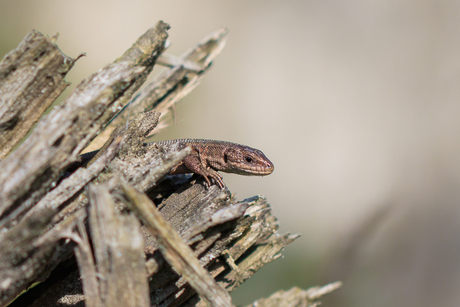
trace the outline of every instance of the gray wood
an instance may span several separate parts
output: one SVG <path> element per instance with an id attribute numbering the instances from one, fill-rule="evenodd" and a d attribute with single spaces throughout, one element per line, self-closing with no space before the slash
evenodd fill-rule
<path id="1" fill-rule="evenodd" d="M 340 282 L 336 282 L 320 287 L 318 286 L 303 290 L 297 287 L 294 287 L 289 290 L 285 291 L 281 290 L 274 293 L 267 298 L 262 298 L 245 307 L 251 307 L 255 306 L 260 307 L 276 307 L 280 306 L 287 307 L 315 307 L 321 304 L 318 299 L 327 294 L 341 287 L 342 283 Z"/>
<path id="2" fill-rule="evenodd" d="M 152 201 L 144 194 L 126 184 L 121 182 L 123 190 L 129 201 L 130 205 L 130 209 L 134 211 L 143 222 L 146 227 L 153 235 L 159 243 L 159 247 L 163 255 L 175 271 L 182 276 L 199 295 L 204 298 L 214 307 L 230 307 L 234 306 L 229 293 L 219 286 L 208 272 L 204 269 L 192 250 L 180 237 L 177 231 L 163 217 Z"/>
<path id="3" fill-rule="evenodd" d="M 128 214 L 116 210 L 114 201 L 107 188 L 103 185 L 89 185 L 90 200 L 89 213 L 89 221 L 93 250 L 92 251 L 88 240 L 81 240 L 77 247 L 77 259 L 82 277 L 87 306 L 150 306 L 147 277 L 143 255 L 143 240 L 139 230 L 140 224 L 133 214 Z M 85 227 L 79 227 L 79 233 L 85 239 Z M 93 254 L 96 256 L 93 261 Z"/>
<path id="4" fill-rule="evenodd" d="M 217 306 L 231 306 L 228 294 L 264 265 L 278 258 L 282 249 L 299 235 L 279 234 L 277 222 L 264 196 L 256 196 L 240 201 L 233 199 L 230 191 L 214 186 L 206 189 L 201 178 L 187 175 L 166 176 L 191 150 L 173 145 L 143 145 L 146 138 L 164 125 L 158 110 L 167 111 L 199 83 L 224 45 L 227 31 L 220 28 L 178 59 L 168 57 L 171 65 L 133 99 L 132 95 L 146 79 L 158 57 L 165 48 L 167 24 L 160 22 L 138 39 L 125 54 L 82 82 L 63 104 L 42 118 L 28 139 L 0 163 L 0 307 L 8 304 L 22 291 L 34 286 L 14 301 L 10 306 L 84 306 L 85 294 L 87 306 L 143 306 L 149 303 L 155 306 L 204 306 L 208 303 L 201 299 L 197 292 Z M 155 231 L 156 237 L 144 226 L 139 225 L 127 208 L 126 196 L 120 186 L 120 180 L 145 193 L 156 203 L 162 218 Z M 78 160 L 78 155 L 107 124 L 110 132 L 97 156 L 85 168 L 81 168 L 62 180 L 61 175 L 67 167 Z M 14 117 L 0 117 L 0 130 L 13 127 L 15 114 L 21 114 L 20 103 L 8 104 L 7 111 Z M 24 69 L 19 73 L 11 72 L 5 82 L 13 84 L 22 78 L 35 78 L 40 72 Z M 110 126 L 109 120 L 131 100 L 133 106 L 125 109 L 138 115 L 122 117 L 117 129 L 115 120 Z M 54 100 L 61 87 L 57 86 L 54 90 L 45 91 L 41 101 Z M 30 39 L 25 39 L 19 49 L 25 54 Z M 70 68 L 74 60 L 67 58 L 69 67 L 56 60 L 58 65 Z M 45 45 L 53 48 L 53 40 L 43 39 Z M 13 57 L 8 57 L 8 67 L 13 67 Z M 74 248 L 80 270 L 72 257 Z M 62 84 L 66 69 L 56 83 Z M 29 57 L 24 66 L 30 65 L 34 57 Z M 181 253 L 171 254 L 179 245 Z M 85 227 L 88 214 L 90 231 Z M 173 229 L 180 236 L 169 236 Z M 202 267 L 207 270 L 205 283 Z M 67 59 L 62 53 L 56 59 Z M 88 192 L 92 201 L 88 208 Z M 15 140 L 8 141 L 12 149 Z M 169 251 L 168 262 L 163 258 Z M 145 259 L 140 258 L 142 249 Z M 119 260 L 112 257 L 123 255 Z"/>
<path id="5" fill-rule="evenodd" d="M 175 63 L 169 63 L 169 68 L 160 73 L 153 81 L 145 85 L 139 92 L 120 112 L 110 123 L 99 137 L 90 145 L 86 151 L 98 150 L 116 127 L 123 124 L 135 115 L 142 112 L 153 110 L 163 113 L 159 125 L 150 135 L 156 134 L 169 125 L 167 121 L 171 114 L 171 108 L 196 87 L 200 84 L 203 78 L 212 66 L 212 61 L 220 54 L 226 43 L 228 30 L 224 28 L 220 28 L 210 34 L 203 39 L 195 46 L 176 59 Z M 192 63 L 194 69 L 189 69 L 189 63 Z"/>
<path id="6" fill-rule="evenodd" d="M 69 84 L 64 79 L 67 73 L 73 66 L 76 60 L 63 54 L 55 43 L 56 37 L 50 38 L 45 36 L 37 31 L 32 30 L 23 40 L 16 49 L 7 54 L 0 62 L 0 159 L 4 158 L 16 146 L 53 102 L 66 88 Z"/>
<path id="7" fill-rule="evenodd" d="M 14 155 L 10 155 L 0 162 L 0 217 L 5 213 L 15 209 L 20 206 L 28 208 L 37 202 L 58 180 L 62 171 L 71 163 L 77 161 L 78 155 L 101 130 L 104 124 L 130 99 L 133 92 L 137 90 L 153 67 L 154 60 L 163 49 L 167 35 L 165 31 L 169 26 L 160 22 L 156 27 L 149 30 L 139 41 L 144 44 L 146 54 L 138 52 L 139 46 L 135 46 L 115 63 L 108 65 L 82 82 L 62 105 L 53 109 L 49 114 L 42 118 L 28 139 L 16 150 Z M 149 40 L 144 38 L 149 35 L 153 37 Z M 162 31 L 162 35 L 157 35 Z"/>
<path id="8" fill-rule="evenodd" d="M 12 299 L 40 276 L 49 274 L 49 270 L 57 265 L 57 261 L 49 265 L 43 265 L 54 261 L 59 249 L 58 242 L 64 234 L 54 237 L 55 242 L 47 242 L 47 246 L 37 246 L 37 241 L 50 230 L 57 211 L 49 208 L 38 211 L 19 221 L 13 221 L 20 218 L 51 190 L 55 187 L 64 169 L 78 159 L 78 155 L 97 134 L 113 115 L 130 99 L 133 92 L 138 89 L 153 67 L 155 60 L 164 48 L 167 36 L 166 30 L 170 27 L 160 21 L 156 26 L 150 29 L 116 62 L 108 65 L 82 82 L 62 105 L 53 109 L 50 113 L 43 117 L 27 140 L 18 147 L 15 152 L 0 162 L 0 224 L 16 225 L 11 228 L 3 227 L 0 231 L 2 238 L 0 245 L 1 254 L 0 291 L 0 306 Z M 15 218 L 8 217 L 14 212 Z M 25 70 L 24 74 L 30 73 Z M 72 216 L 67 217 L 72 220 Z"/>

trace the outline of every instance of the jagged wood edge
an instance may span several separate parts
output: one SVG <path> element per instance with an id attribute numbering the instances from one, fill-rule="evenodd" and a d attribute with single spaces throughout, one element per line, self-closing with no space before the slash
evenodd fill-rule
<path id="1" fill-rule="evenodd" d="M 6 54 L 0 63 L 0 160 L 7 156 L 11 151 L 21 140 L 58 96 L 70 85 L 64 79 L 77 60 L 67 56 L 61 52 L 55 43 L 56 37 L 50 38 L 33 29 L 21 42 L 17 48 Z"/>
<path id="2" fill-rule="evenodd" d="M 78 155 L 97 134 L 105 123 L 129 100 L 134 91 L 138 89 L 153 67 L 154 60 L 163 50 L 169 26 L 159 21 L 156 27 L 150 29 L 137 41 L 146 44 L 144 53 L 127 52 L 122 59 L 105 67 L 82 82 L 62 105 L 54 109 L 38 123 L 37 127 L 26 141 L 11 155 L 0 162 L 0 216 L 4 215 L 20 206 L 24 206 L 26 210 L 39 200 L 53 185 L 58 179 L 63 169 L 71 163 L 78 159 Z M 131 49 L 138 50 L 139 46 L 134 45 Z M 138 56 L 133 58 L 133 53 Z"/>
<path id="3" fill-rule="evenodd" d="M 27 211 L 35 203 L 52 187 L 59 177 L 62 169 L 77 159 L 79 153 L 98 132 L 104 123 L 108 121 L 142 83 L 153 67 L 154 61 L 163 49 L 169 26 L 160 21 L 156 27 L 149 29 L 124 56 L 115 63 L 107 66 L 81 83 L 63 105 L 55 109 L 41 120 L 28 140 L 21 145 L 14 154 L 0 162 L 0 211 L 4 216 L 21 206 Z M 24 289 L 48 267 L 42 264 L 50 261 L 56 252 L 56 245 L 52 244 L 42 249 L 34 244 L 49 226 L 50 219 L 56 214 L 53 210 L 43 210 L 38 215 L 22 221 L 16 226 L 18 230 L 1 231 L 7 240 L 1 240 L 0 271 L 0 280 L 5 281 L 0 284 L 0 305 L 4 305 Z M 8 235 L 13 234 L 21 233 L 22 236 Z"/>
<path id="4" fill-rule="evenodd" d="M 208 272 L 203 268 L 190 247 L 180 238 L 179 234 L 160 213 L 152 201 L 144 194 L 139 192 L 125 183 L 121 182 L 124 193 L 129 200 L 129 206 L 143 222 L 145 226 L 153 235 L 158 243 L 163 256 L 175 271 L 193 287 L 199 294 L 203 298 L 213 306 L 218 307 L 230 307 L 234 306 L 229 293 L 219 286 Z"/>
<path id="5" fill-rule="evenodd" d="M 165 121 L 171 107 L 179 101 L 200 84 L 202 79 L 211 67 L 212 61 L 218 56 L 225 46 L 228 30 L 221 27 L 204 38 L 193 48 L 184 53 L 180 58 L 179 63 L 165 70 L 161 73 L 151 82 L 145 85 L 135 97 L 117 115 L 105 129 L 85 150 L 85 152 L 96 150 L 102 146 L 102 145 L 116 127 L 126 122 L 132 115 L 147 111 L 152 110 L 162 113 L 160 124 L 154 132 L 156 134 L 166 127 Z M 202 69 L 197 71 L 188 69 L 184 64 L 185 61 L 191 62 L 198 65 Z"/>
<path id="6" fill-rule="evenodd" d="M 294 287 L 286 291 L 282 290 L 276 292 L 266 298 L 262 298 L 245 307 L 251 307 L 255 306 L 262 307 L 298 307 L 296 306 L 314 307 L 318 306 L 322 303 L 318 301 L 318 299 L 329 293 L 336 290 L 342 286 L 342 282 L 334 282 L 321 287 L 319 286 L 314 287 L 304 290 L 297 287 Z"/>
<path id="7" fill-rule="evenodd" d="M 186 156 L 190 153 L 190 149 L 186 148 L 180 151 L 173 146 L 169 148 L 146 149 L 143 145 L 143 139 L 157 123 L 159 114 L 154 111 L 140 114 L 129 123 L 128 128 L 124 127 L 120 130 L 120 134 L 115 136 L 124 138 L 120 151 L 116 158 L 111 161 L 103 173 L 99 175 L 95 182 L 99 184 L 106 183 L 110 189 L 111 193 L 115 194 L 119 188 L 117 183 L 112 180 L 114 172 L 123 175 L 125 179 L 140 188 L 146 189 L 152 186 L 166 174 Z M 51 231 L 78 213 L 80 208 L 84 207 L 87 203 L 86 194 L 80 191 L 71 203 L 65 207 L 59 208 L 60 212 L 52 216 L 53 220 L 46 222 L 50 225 L 56 224 Z M 48 268 L 48 272 L 59 264 L 63 260 L 67 259 L 71 255 L 67 252 L 54 261 L 52 265 Z M 46 304 L 50 304 L 50 301 L 56 296 L 57 292 L 53 290 L 46 293 L 44 289 L 40 295 L 44 295 L 49 294 Z M 45 206 L 44 210 L 40 210 L 31 216 L 32 218 L 41 212 L 51 208 Z M 72 208 L 72 204 L 80 205 Z M 79 283 L 78 276 L 75 276 L 78 283 Z M 68 252 L 70 247 L 66 247 Z"/>
<path id="8" fill-rule="evenodd" d="M 116 210 L 115 202 L 106 185 L 98 185 L 90 184 L 88 190 L 90 203 L 88 208 L 90 231 L 92 241 L 93 253 L 87 239 L 84 245 L 78 244 L 76 250 L 87 251 L 85 257 L 77 257 L 85 293 L 85 306 L 99 306 L 103 305 L 112 306 L 150 306 L 147 278 L 143 250 L 144 246 L 138 219 L 132 214 Z M 85 229 L 80 227 L 79 233 L 84 236 Z M 84 259 L 90 260 L 85 263 Z"/>

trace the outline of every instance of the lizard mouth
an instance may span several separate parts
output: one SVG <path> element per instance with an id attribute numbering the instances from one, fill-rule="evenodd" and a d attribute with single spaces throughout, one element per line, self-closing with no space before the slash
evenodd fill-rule
<path id="1" fill-rule="evenodd" d="M 244 168 L 241 172 L 237 172 L 240 174 L 245 175 L 255 175 L 262 176 L 271 174 L 274 170 L 274 166 L 272 165 L 264 167 L 257 166 Z"/>

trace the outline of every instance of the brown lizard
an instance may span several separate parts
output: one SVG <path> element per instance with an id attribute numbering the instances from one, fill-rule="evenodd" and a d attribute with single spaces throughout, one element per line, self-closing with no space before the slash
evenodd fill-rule
<path id="1" fill-rule="evenodd" d="M 249 175 L 262 176 L 271 174 L 274 169 L 273 163 L 266 157 L 262 151 L 247 146 L 229 142 L 203 139 L 178 139 L 176 140 L 159 141 L 154 143 L 161 145 L 170 145 L 178 143 L 191 147 L 192 153 L 181 161 L 182 162 L 173 168 L 170 174 L 194 173 L 202 176 L 205 180 L 208 187 L 213 183 L 218 185 L 222 189 L 225 187 L 222 176 L 218 171 L 243 175 Z M 81 155 L 82 160 L 81 164 L 84 164 L 97 154 L 98 151 L 94 151 Z"/>

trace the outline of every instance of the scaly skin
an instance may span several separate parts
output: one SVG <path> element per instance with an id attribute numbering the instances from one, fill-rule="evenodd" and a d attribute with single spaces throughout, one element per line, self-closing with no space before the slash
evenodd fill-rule
<path id="1" fill-rule="evenodd" d="M 262 176 L 271 174 L 274 169 L 273 163 L 264 155 L 262 151 L 243 145 L 222 141 L 199 139 L 178 139 L 176 140 L 154 142 L 159 145 L 170 145 L 178 143 L 183 144 L 183 147 L 190 146 L 192 150 L 191 154 L 182 160 L 183 161 L 172 169 L 171 174 L 194 173 L 203 176 L 208 187 L 213 183 L 218 185 L 222 190 L 225 186 L 222 177 L 217 171 L 247 175 Z M 98 151 L 85 154 L 81 156 L 84 163 L 90 160 Z"/>
<path id="2" fill-rule="evenodd" d="M 183 161 L 172 170 L 170 174 L 189 173 L 195 173 L 203 176 L 208 186 L 211 186 L 211 181 L 223 189 L 224 185 L 222 178 L 218 171 L 243 175 L 249 175 L 262 176 L 271 174 L 274 169 L 273 163 L 264 155 L 262 151 L 243 145 L 222 141 L 198 139 L 181 139 L 177 140 L 161 141 L 156 144 L 164 145 L 168 145 L 176 143 L 181 143 L 192 148 L 192 154 L 183 159 Z"/>

